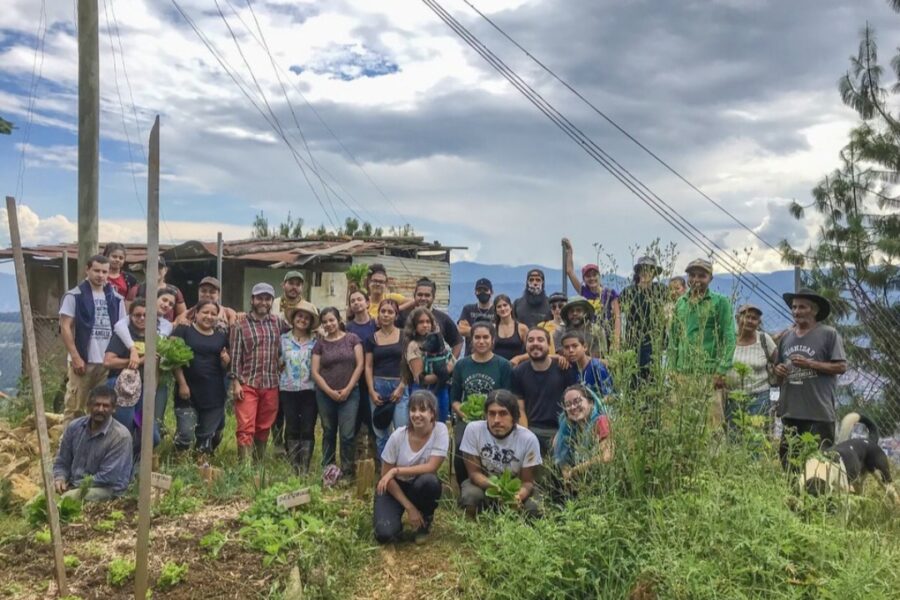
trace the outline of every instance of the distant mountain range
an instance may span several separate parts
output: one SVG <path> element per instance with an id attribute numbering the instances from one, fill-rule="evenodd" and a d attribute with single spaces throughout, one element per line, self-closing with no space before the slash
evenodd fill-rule
<path id="1" fill-rule="evenodd" d="M 514 299 L 523 294 L 527 272 L 533 268 L 540 268 L 545 274 L 547 292 L 561 291 L 563 270 L 534 265 L 509 266 L 505 265 L 488 265 L 472 262 L 451 263 L 451 294 L 450 315 L 457 319 L 464 304 L 474 302 L 474 282 L 483 276 L 491 280 L 495 294 L 505 293 Z M 765 326 L 767 330 L 774 330 L 788 325 L 787 316 L 776 312 L 771 303 L 781 303 L 772 290 L 780 294 L 794 289 L 794 273 L 790 270 L 768 273 L 744 274 L 741 281 L 731 274 L 716 275 L 711 285 L 712 290 L 735 298 L 738 304 L 751 302 L 759 306 L 764 313 Z M 630 284 L 630 280 L 620 275 L 613 274 L 603 276 L 603 285 L 620 291 Z M 575 293 L 569 283 L 568 294 Z"/>

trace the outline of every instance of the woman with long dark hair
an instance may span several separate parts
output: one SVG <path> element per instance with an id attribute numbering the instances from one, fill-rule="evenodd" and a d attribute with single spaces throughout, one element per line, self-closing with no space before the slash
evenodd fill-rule
<path id="1" fill-rule="evenodd" d="M 125 245 L 117 242 L 108 242 L 104 248 L 103 255 L 109 258 L 109 272 L 108 281 L 120 295 L 125 299 L 130 289 L 138 284 L 137 279 L 132 275 L 124 270 L 126 258 L 126 249 Z"/>
<path id="2" fill-rule="evenodd" d="M 408 425 L 397 428 L 387 442 L 382 455 L 382 476 L 377 485 L 373 512 L 375 536 L 379 543 L 386 543 L 394 540 L 402 532 L 402 515 L 406 511 L 410 524 L 416 529 L 416 543 L 422 542 L 427 537 L 442 490 L 442 485 L 436 474 L 447 455 L 449 444 L 449 435 L 445 424 L 437 421 L 437 400 L 428 390 L 416 390 L 409 398 Z"/>
<path id="3" fill-rule="evenodd" d="M 404 352 L 404 360 L 402 364 L 402 378 L 411 393 L 418 389 L 427 389 L 435 395 L 438 401 L 438 421 L 445 422 L 449 417 L 449 381 L 442 382 L 438 374 L 431 372 L 427 367 L 426 356 L 421 347 L 429 333 L 439 333 L 440 329 L 432 312 L 424 307 L 416 307 L 408 317 L 404 328 L 401 342 Z M 447 375 L 452 374 L 454 363 L 451 356 L 446 363 Z M 443 350 L 445 355 L 451 351 L 444 341 L 444 346 Z"/>
<path id="4" fill-rule="evenodd" d="M 494 344 L 494 353 L 508 360 L 513 367 L 528 358 L 525 348 L 525 341 L 528 330 L 527 326 L 514 318 L 513 311 L 513 305 L 511 299 L 506 294 L 498 294 L 494 300 L 494 324 L 496 331 L 496 338 Z"/>
<path id="5" fill-rule="evenodd" d="M 379 328 L 364 345 L 366 352 L 366 379 L 372 415 L 386 411 L 393 413 L 386 428 L 373 425 L 378 458 L 383 451 L 392 427 L 395 430 L 407 424 L 408 401 L 407 386 L 401 377 L 404 353 L 401 331 L 394 325 L 399 309 L 397 302 L 389 297 L 380 302 L 378 316 Z"/>
<path id="6" fill-rule="evenodd" d="M 313 349 L 312 362 L 312 376 L 317 386 L 316 397 L 323 430 L 323 452 L 322 463 L 324 468 L 335 463 L 337 438 L 340 433 L 340 462 L 342 474 L 352 475 L 354 462 L 354 440 L 359 398 L 358 382 L 364 368 L 364 355 L 361 341 L 355 334 L 346 332 L 340 318 L 340 311 L 334 307 L 326 307 L 319 313 L 324 336 L 319 338 Z"/>

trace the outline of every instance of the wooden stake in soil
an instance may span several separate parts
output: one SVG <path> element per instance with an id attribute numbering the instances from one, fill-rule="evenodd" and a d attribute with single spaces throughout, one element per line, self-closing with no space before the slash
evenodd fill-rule
<path id="1" fill-rule="evenodd" d="M 157 371 L 156 360 L 145 360 L 141 440 L 141 459 L 139 467 L 139 515 L 136 545 L 135 596 L 136 600 L 145 600 L 149 581 L 148 574 L 149 540 L 152 476 L 153 432 L 155 417 L 155 397 L 157 386 Z M 157 323 L 158 319 L 155 290 L 158 286 L 159 228 L 159 118 L 158 114 L 150 133 L 148 161 L 147 244 L 146 288 L 148 300 L 146 309 L 145 357 L 156 357 Z"/>
<path id="2" fill-rule="evenodd" d="M 42 475 L 54 554 L 58 592 L 60 597 L 68 595 L 60 526 L 51 466 L 51 454 L 40 375 L 40 364 L 37 352 L 32 311 L 29 296 L 15 201 L 14 197 L 6 196 L 6 203 L 11 242 L 13 250 L 18 293 L 23 326 L 23 338 L 31 383 Z"/>

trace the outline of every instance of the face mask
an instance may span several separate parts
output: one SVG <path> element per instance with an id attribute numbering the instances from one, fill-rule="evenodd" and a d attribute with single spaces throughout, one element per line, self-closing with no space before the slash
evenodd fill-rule
<path id="1" fill-rule="evenodd" d="M 537 295 L 541 294 L 543 290 L 543 286 L 540 284 L 527 284 L 527 292 L 533 295 Z"/>
<path id="2" fill-rule="evenodd" d="M 475 295 L 480 304 L 486 304 L 490 299 L 492 294 L 488 293 L 479 293 Z"/>

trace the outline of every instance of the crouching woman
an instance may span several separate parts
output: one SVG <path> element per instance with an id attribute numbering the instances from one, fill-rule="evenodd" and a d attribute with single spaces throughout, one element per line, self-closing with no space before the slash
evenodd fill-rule
<path id="1" fill-rule="evenodd" d="M 374 533 L 379 544 L 396 540 L 402 530 L 402 515 L 404 511 L 415 532 L 415 542 L 420 543 L 426 541 L 442 489 L 437 472 L 447 455 L 449 444 L 449 435 L 445 424 L 437 421 L 437 399 L 429 390 L 418 390 L 409 396 L 409 418 L 408 425 L 397 428 L 390 436 L 381 455 L 382 465 L 382 477 L 378 483 L 374 503 Z"/>
<path id="2" fill-rule="evenodd" d="M 571 484 L 574 479 L 588 471 L 595 464 L 611 462 L 613 455 L 613 447 L 610 431 L 609 418 L 604 407 L 598 397 L 582 384 L 568 386 L 563 395 L 563 404 L 564 412 L 560 414 L 558 431 L 554 438 L 552 446 L 555 466 L 560 470 L 561 478 L 560 484 L 563 489 L 571 491 Z"/>

